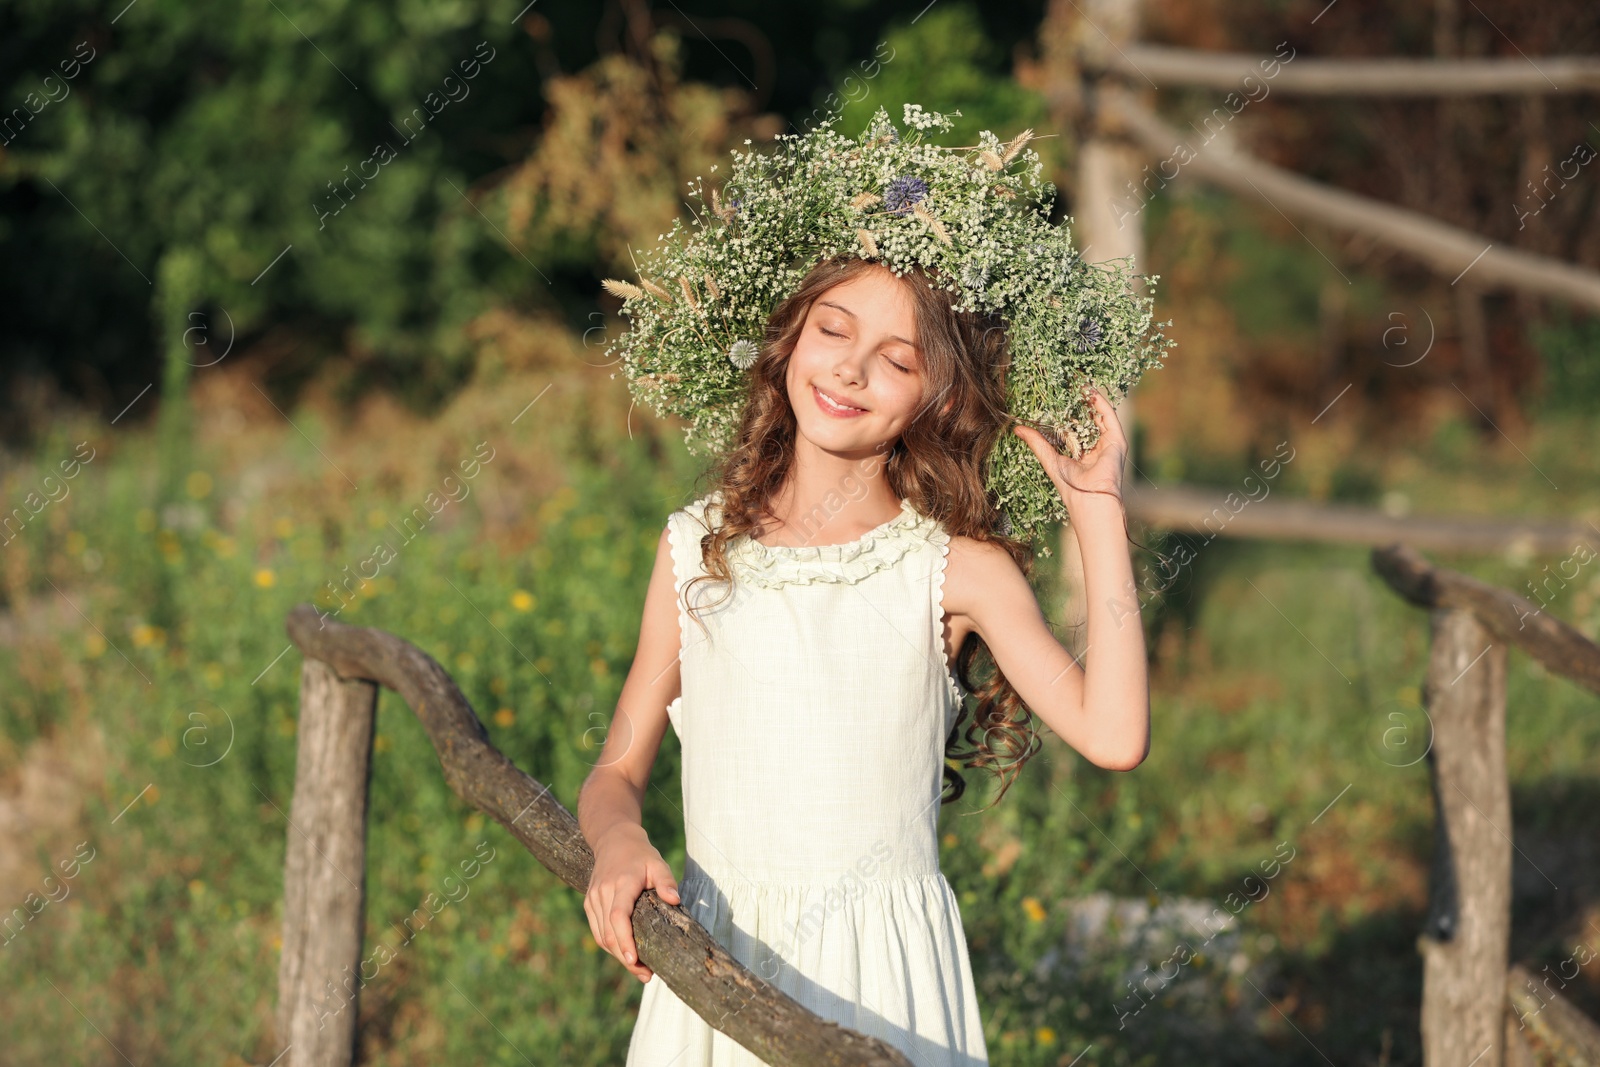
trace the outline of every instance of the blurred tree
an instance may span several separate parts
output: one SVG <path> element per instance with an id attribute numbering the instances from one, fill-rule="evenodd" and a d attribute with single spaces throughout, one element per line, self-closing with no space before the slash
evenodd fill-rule
<path id="1" fill-rule="evenodd" d="M 527 159 L 506 173 L 493 177 L 494 199 L 509 240 L 541 248 L 551 265 L 567 264 L 601 273 L 632 272 L 629 248 L 652 243 L 683 207 L 685 185 L 693 176 L 705 174 L 746 138 L 766 140 L 784 128 L 783 118 L 773 114 L 755 115 L 753 95 L 735 87 L 721 88 L 681 80 L 681 39 L 674 29 L 655 31 L 646 55 L 612 54 L 574 75 L 552 79 L 545 89 L 551 104 L 543 134 Z"/>
<path id="2" fill-rule="evenodd" d="M 1028 145 L 1041 156 L 1045 177 L 1059 182 L 1071 159 L 1071 146 L 1050 127 L 1048 110 L 1041 95 L 1016 83 L 1002 49 L 988 36 L 977 9 L 971 3 L 944 3 L 914 18 L 893 21 L 881 38 L 885 46 L 836 74 L 814 100 L 817 119 L 836 108 L 841 116 L 836 128 L 852 137 L 861 130 L 880 105 L 899 123 L 903 104 L 917 101 L 931 110 L 962 112 L 951 131 L 939 138 L 942 144 L 975 144 L 978 132 L 988 128 L 1005 140 L 1031 126 L 1039 136 Z M 800 123 L 803 129 L 816 120 L 809 115 Z"/>
<path id="3" fill-rule="evenodd" d="M 824 0 L 818 9 L 792 9 L 746 0 L 713 0 L 690 15 L 634 0 L 530 9 L 520 0 L 479 0 L 427 9 L 348 0 L 329 8 L 282 0 L 225 7 L 209 0 L 118 0 L 105 9 L 79 1 L 14 0 L 0 8 L 0 282 L 8 310 L 0 347 L 0 385 L 49 378 L 124 425 L 147 418 L 164 395 L 170 455 L 185 438 L 181 396 L 192 373 L 245 350 L 270 365 L 270 381 L 288 389 L 338 359 L 347 391 L 387 387 L 420 407 L 442 398 L 466 375 L 476 335 L 462 326 L 534 301 L 578 324 L 615 259 L 677 204 L 674 176 L 697 172 L 736 139 L 729 123 L 768 103 L 796 112 L 871 55 L 885 19 L 899 15 L 907 48 L 894 93 L 950 93 L 982 112 L 977 96 L 1003 102 L 1005 74 L 970 6 L 953 19 L 921 2 Z M 14 388 L 0 389 L 0 437 L 29 440 L 50 412 Z M 1032 0 L 982 16 L 1002 41 L 1027 39 L 1040 14 Z M 497 232 L 476 193 L 497 184 L 508 161 L 519 178 L 505 187 L 516 232 Z M 584 112 L 575 95 L 558 102 L 545 84 L 597 90 L 617 110 Z M 663 26 L 683 34 L 671 57 L 647 54 Z M 548 104 L 553 117 L 544 156 L 528 156 Z M 549 172 L 536 178 L 517 161 L 533 158 Z M 597 57 L 581 83 L 563 81 Z M 941 71 L 912 78 L 934 56 Z M 615 165 L 610 184 L 593 179 Z M 562 173 L 564 159 L 588 164 Z"/>
<path id="4" fill-rule="evenodd" d="M 8 296 L 7 361 L 14 367 L 69 363 L 88 391 L 102 390 L 105 370 L 156 346 L 169 439 L 182 440 L 181 398 L 192 366 L 213 364 L 232 344 L 274 322 L 290 322 L 307 356 L 346 347 L 371 356 L 413 400 L 439 394 L 460 376 L 465 350 L 460 325 L 513 284 L 500 253 L 487 254 L 495 236 L 462 198 L 467 178 L 492 166 L 489 138 L 529 121 L 537 82 L 528 65 L 502 58 L 516 31 L 503 4 L 480 0 L 440 7 L 346 3 L 329 8 L 283 3 L 232 5 L 145 0 L 121 9 L 17 0 L 0 17 L 0 97 L 9 107 L 0 156 L 0 201 L 4 206 L 0 279 Z"/>

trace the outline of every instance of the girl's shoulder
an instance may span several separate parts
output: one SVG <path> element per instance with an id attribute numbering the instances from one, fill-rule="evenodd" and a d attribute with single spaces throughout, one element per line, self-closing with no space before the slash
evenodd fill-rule
<path id="1" fill-rule="evenodd" d="M 721 489 L 709 492 L 683 505 L 668 516 L 669 525 L 691 525 L 701 533 L 710 531 L 720 519 Z"/>
<path id="2" fill-rule="evenodd" d="M 966 566 L 985 570 L 1008 567 L 1013 570 L 1020 571 L 1010 554 L 998 543 L 946 532 L 949 545 L 949 557 L 953 566 L 959 561 Z"/>
<path id="3" fill-rule="evenodd" d="M 948 613 L 967 615 L 980 598 L 1001 590 L 1015 591 L 1019 586 L 1028 587 L 1025 575 L 1010 554 L 998 544 L 962 535 L 948 534 L 948 548 L 943 596 L 945 609 Z"/>

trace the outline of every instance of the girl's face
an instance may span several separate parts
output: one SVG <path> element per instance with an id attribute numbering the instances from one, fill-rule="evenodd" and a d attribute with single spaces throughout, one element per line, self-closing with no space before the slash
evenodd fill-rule
<path id="1" fill-rule="evenodd" d="M 867 456 L 897 439 L 922 400 L 925 370 L 917 340 L 912 299 L 902 282 L 886 268 L 879 267 L 826 290 L 814 300 L 787 365 L 786 387 L 801 435 L 820 448 L 839 454 Z"/>

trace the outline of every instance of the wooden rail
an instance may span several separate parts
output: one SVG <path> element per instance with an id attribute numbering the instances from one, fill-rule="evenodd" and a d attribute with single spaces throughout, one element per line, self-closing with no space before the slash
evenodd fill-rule
<path id="1" fill-rule="evenodd" d="M 1518 518 L 1506 519 L 1470 516 L 1390 516 L 1373 508 L 1296 499 L 1248 499 L 1242 492 L 1194 486 L 1157 487 L 1130 483 L 1125 492 L 1128 515 L 1157 528 L 1204 535 L 1349 544 L 1387 545 L 1400 541 L 1414 547 L 1453 552 L 1499 553 L 1520 548 L 1532 553 L 1567 551 L 1585 542 L 1600 550 L 1600 529 L 1583 522 Z"/>
<path id="2" fill-rule="evenodd" d="M 1531 998 L 1519 969 L 1509 966 L 1511 891 L 1511 818 L 1505 732 L 1507 651 L 1513 644 L 1549 669 L 1600 694 L 1600 646 L 1526 599 L 1463 574 L 1429 565 L 1414 549 L 1396 544 L 1372 551 L 1372 568 L 1403 598 L 1430 611 L 1431 648 L 1422 696 L 1433 731 L 1428 755 L 1436 815 L 1428 917 L 1418 947 L 1424 959 L 1422 1029 L 1424 1064 L 1490 1067 L 1534 1061 L 1529 1035 L 1543 1048 L 1600 1049 L 1595 1026 L 1553 992 Z"/>
<path id="3" fill-rule="evenodd" d="M 437 753 L 446 781 L 460 798 L 492 817 L 569 887 L 586 890 L 594 857 L 574 817 L 542 784 L 523 772 L 494 747 L 469 703 L 443 668 L 418 648 L 390 633 L 325 620 L 310 604 L 301 604 L 288 613 L 287 634 L 304 655 L 296 773 L 285 873 L 285 906 L 277 1020 L 286 1067 L 346 1067 L 354 1061 L 359 984 L 341 985 L 360 971 L 367 785 L 377 686 L 398 692 L 420 720 Z M 682 908 L 661 901 L 654 890 L 643 892 L 631 917 L 639 957 L 668 988 L 714 1027 L 776 1067 L 912 1067 L 906 1056 L 883 1041 L 821 1018 L 746 968 Z"/>
<path id="4" fill-rule="evenodd" d="M 1248 92 L 1269 81 L 1271 92 L 1312 95 L 1353 96 L 1479 96 L 1489 94 L 1529 94 L 1592 93 L 1600 89 L 1600 60 L 1588 55 L 1541 56 L 1537 64 L 1523 57 L 1449 59 L 1397 57 L 1346 58 L 1295 57 L 1277 66 L 1271 79 L 1263 78 L 1263 54 L 1212 52 L 1142 43 L 1129 45 L 1106 57 L 1115 70 L 1136 81 L 1147 79 L 1161 86 L 1196 87 Z"/>

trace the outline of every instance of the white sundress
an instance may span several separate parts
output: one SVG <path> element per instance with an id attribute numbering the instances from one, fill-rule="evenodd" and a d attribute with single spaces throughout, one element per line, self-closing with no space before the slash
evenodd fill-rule
<path id="1" fill-rule="evenodd" d="M 745 966 L 824 1018 L 887 1041 L 921 1067 L 970 1067 L 989 1063 L 965 936 L 955 894 L 939 868 L 937 829 L 945 744 L 963 695 L 944 658 L 942 592 L 950 534 L 904 500 L 898 516 L 845 545 L 765 546 L 746 534 L 727 546 L 736 585 L 706 580 L 687 593 L 692 605 L 724 601 L 697 613 L 710 636 L 685 611 L 685 584 L 703 571 L 699 541 L 717 517 L 718 491 L 673 512 L 668 521 L 680 617 L 682 694 L 666 709 L 682 747 L 682 786 L 687 858 L 679 886 L 684 908 Z M 626 1067 L 754 1067 L 765 1062 L 711 1026 L 654 975 L 646 985 L 627 1054 Z"/>

